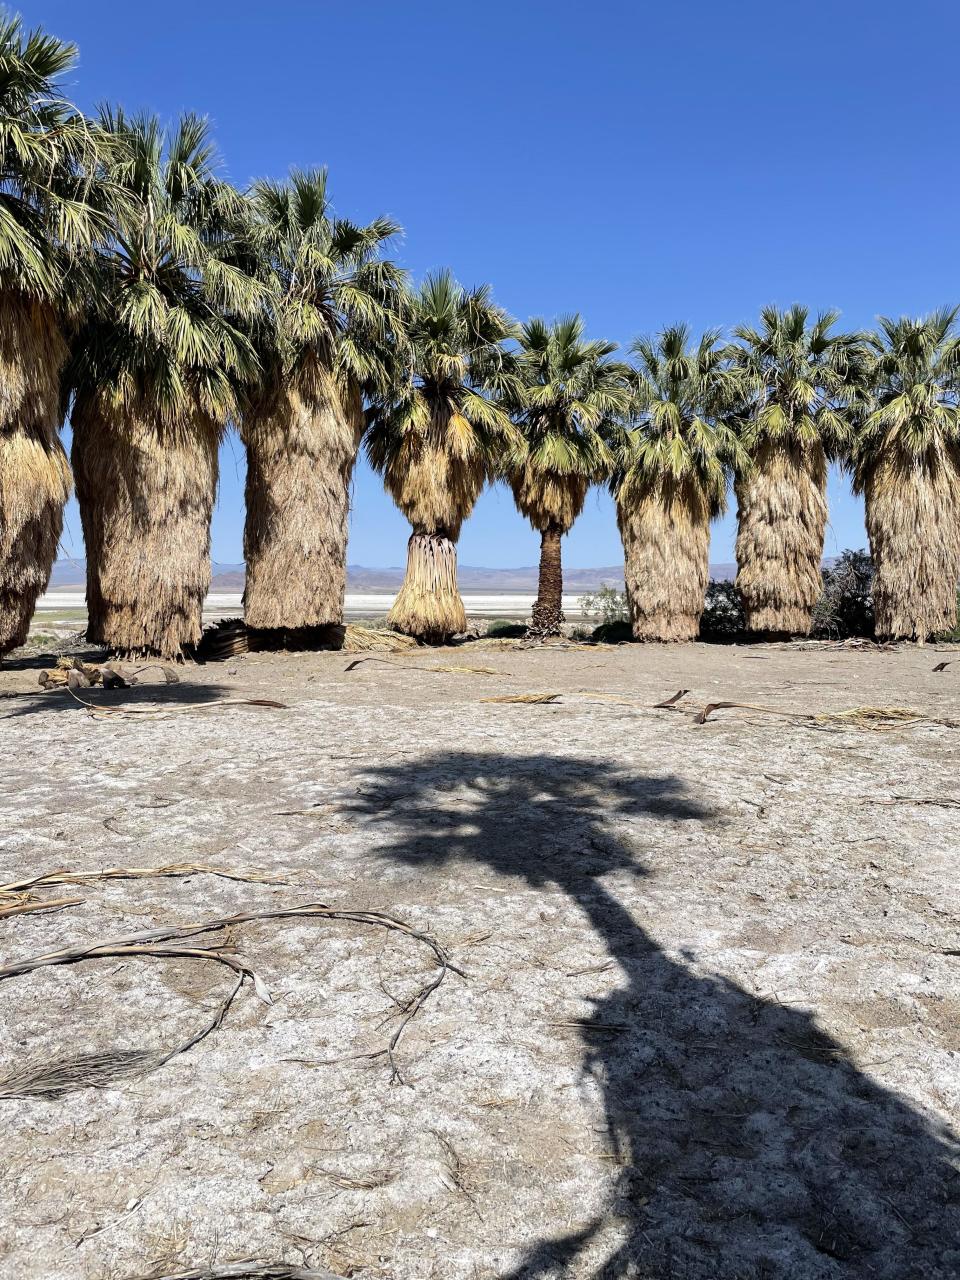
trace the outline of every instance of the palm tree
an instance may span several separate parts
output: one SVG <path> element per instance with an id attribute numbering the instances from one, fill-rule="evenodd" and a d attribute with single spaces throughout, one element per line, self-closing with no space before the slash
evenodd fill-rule
<path id="1" fill-rule="evenodd" d="M 871 405 L 855 435 L 852 450 L 854 488 L 865 497 L 866 521 L 874 567 L 873 593 L 876 631 L 881 637 L 926 639 L 939 631 L 954 628 L 957 618 L 957 589 L 960 578 L 960 343 L 955 326 L 960 308 L 942 309 L 922 319 L 880 319 L 880 332 L 868 339 L 873 360 Z"/>
<path id="2" fill-rule="evenodd" d="M 60 375 L 68 353 L 64 331 L 71 294 L 70 267 L 105 230 L 103 195 L 109 193 L 92 181 L 97 145 L 95 130 L 63 99 L 56 82 L 76 62 L 76 47 L 36 30 L 24 34 L 20 18 L 0 15 L 0 655 L 24 642 L 37 598 L 47 586 L 62 527 L 62 510 L 70 489 L 69 466 L 57 433 L 62 419 Z"/>
<path id="3" fill-rule="evenodd" d="M 639 362 L 634 384 L 636 424 L 620 434 L 617 463 L 611 481 L 625 553 L 625 578 L 634 636 L 642 640 L 678 641 L 697 638 L 708 579 L 710 522 L 725 509 L 729 466 L 740 458 L 734 434 L 722 419 L 735 385 L 723 351 L 718 347 L 719 331 L 707 331 L 694 347 L 685 324 L 667 328 L 656 338 L 639 338 L 631 347 Z"/>
<path id="4" fill-rule="evenodd" d="M 129 198 L 108 245 L 98 254 L 87 314 L 75 341 L 68 382 L 73 394 L 73 461 L 87 556 L 88 637 L 119 651 L 155 653 L 172 658 L 200 639 L 202 605 L 209 583 L 210 520 L 218 479 L 218 447 L 226 422 L 237 410 L 237 384 L 255 375 L 254 351 L 239 322 L 254 313 L 261 291 L 235 264 L 235 232 L 243 213 L 243 200 L 216 172 L 215 154 L 206 121 L 186 114 L 169 134 L 149 115 L 130 116 L 104 108 L 100 126 L 117 144 L 109 172 Z"/>
<path id="5" fill-rule="evenodd" d="M 827 517 L 826 489 L 828 459 L 839 455 L 850 433 L 850 408 L 863 381 L 864 351 L 862 335 L 834 332 L 838 312 L 822 312 L 811 324 L 806 307 L 794 305 L 784 312 L 771 305 L 762 309 L 760 329 L 742 325 L 734 331 L 739 343 L 729 350 L 740 377 L 742 402 L 736 414 L 736 427 L 750 464 L 739 471 L 734 482 L 738 507 L 737 586 L 744 608 L 747 630 L 773 635 L 809 634 L 814 607 L 822 592 L 821 566 Z"/>
<path id="6" fill-rule="evenodd" d="M 383 475 L 384 485 L 412 526 L 405 579 L 387 619 L 397 630 L 439 644 L 466 626 L 466 617 L 456 580 L 456 545 L 463 521 L 469 516 L 487 480 L 499 469 L 504 452 L 518 446 L 518 433 L 498 398 L 511 393 L 514 382 L 510 359 L 502 344 L 515 333 L 511 320 L 493 303 L 488 286 L 466 290 L 446 271 L 427 277 L 419 291 L 408 299 L 407 333 L 411 366 L 397 378 L 393 392 L 371 409 L 366 448 L 371 465 Z"/>
<path id="7" fill-rule="evenodd" d="M 286 184 L 258 181 L 251 190 L 250 249 L 268 291 L 258 346 L 264 375 L 245 405 L 241 429 L 247 452 L 245 555 L 247 573 L 244 606 L 248 625 L 263 629 L 316 627 L 341 622 L 345 587 L 350 480 L 364 426 L 362 394 L 382 392 L 385 383 L 384 348 L 402 326 L 398 311 L 403 295 L 404 273 L 381 257 L 383 247 L 400 227 L 383 217 L 364 227 L 331 216 L 325 170 L 294 171 Z"/>
<path id="8" fill-rule="evenodd" d="M 504 469 L 518 508 L 541 535 L 539 586 L 530 631 L 538 636 L 558 635 L 563 621 L 561 539 L 581 514 L 590 484 L 606 477 L 613 460 L 605 438 L 630 406 L 629 368 L 610 359 L 618 344 L 599 340 L 585 342 L 583 320 L 577 314 L 548 325 L 541 319 L 532 319 L 521 328 L 517 366 L 519 397 L 505 402 L 522 434 L 522 448 Z"/>

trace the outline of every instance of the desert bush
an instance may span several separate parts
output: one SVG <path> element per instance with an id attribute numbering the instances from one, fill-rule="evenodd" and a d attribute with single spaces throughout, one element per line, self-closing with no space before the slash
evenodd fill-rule
<path id="1" fill-rule="evenodd" d="M 700 637 L 705 640 L 720 642 L 733 642 L 745 632 L 745 616 L 740 597 L 732 581 L 710 580 L 705 597 L 705 604 L 700 625 Z"/>
<path id="2" fill-rule="evenodd" d="M 520 638 L 526 637 L 527 625 L 507 619 L 494 619 L 487 626 L 485 633 L 486 637 L 503 639 Z"/>
<path id="3" fill-rule="evenodd" d="M 579 598 L 579 606 L 585 617 L 598 620 L 602 625 L 629 622 L 629 610 L 625 589 L 619 590 L 604 583 L 595 593 L 587 593 Z"/>
<path id="4" fill-rule="evenodd" d="M 846 549 L 833 564 L 823 570 L 824 590 L 814 609 L 812 633 L 815 637 L 841 639 L 860 636 L 872 636 L 874 629 L 874 618 L 872 596 L 873 564 L 867 551 Z"/>

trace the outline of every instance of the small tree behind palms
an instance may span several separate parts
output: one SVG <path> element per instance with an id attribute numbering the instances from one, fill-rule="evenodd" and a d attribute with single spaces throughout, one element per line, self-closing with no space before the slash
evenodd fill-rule
<path id="1" fill-rule="evenodd" d="M 247 571 L 244 601 L 246 622 L 257 629 L 310 628 L 341 622 L 344 601 L 350 481 L 364 425 L 362 395 L 384 391 L 386 345 L 397 338 L 404 274 L 381 254 L 399 226 L 384 217 L 362 227 L 333 216 L 328 203 L 326 171 L 294 171 L 287 183 L 255 182 L 250 194 L 251 218 L 248 233 L 252 266 L 267 288 L 257 333 L 262 376 L 246 398 L 242 423 L 247 462 L 244 550 Z"/>
<path id="2" fill-rule="evenodd" d="M 210 520 L 217 486 L 218 446 L 227 421 L 237 413 L 237 384 L 254 376 L 257 360 L 239 322 L 254 313 L 261 292 L 235 264 L 235 233 L 244 212 L 240 196 L 216 174 L 215 154 L 206 122 L 188 114 L 168 135 L 155 118 L 103 109 L 100 124 L 115 146 L 106 169 L 129 199 L 108 244 L 99 253 L 86 315 L 74 342 L 69 381 L 73 394 L 73 460 L 87 556 L 88 637 L 123 652 L 146 651 L 173 658 L 200 639 L 202 604 L 209 585 Z"/>
<path id="3" fill-rule="evenodd" d="M 862 390 L 865 361 L 862 336 L 835 332 L 836 312 L 824 312 L 810 324 L 806 307 L 795 306 L 784 312 L 770 306 L 762 310 L 760 329 L 742 325 L 734 331 L 740 343 L 729 350 L 739 375 L 742 402 L 737 414 L 737 429 L 749 464 L 738 471 L 735 484 L 738 509 L 737 584 L 743 603 L 748 631 L 782 635 L 808 634 L 822 587 L 821 569 L 827 513 L 826 492 L 828 459 L 839 455 L 850 435 L 850 407 Z"/>
<path id="4" fill-rule="evenodd" d="M 957 619 L 957 585 L 960 578 L 960 339 L 955 329 L 959 308 L 946 308 L 921 319 L 880 319 L 880 331 L 869 339 L 873 358 L 871 407 L 854 436 L 852 459 L 855 490 L 864 495 L 866 522 L 874 566 L 873 593 L 876 633 L 883 637 L 924 639 L 955 627 Z"/>
<path id="5" fill-rule="evenodd" d="M 466 627 L 466 617 L 456 580 L 456 545 L 461 529 L 489 478 L 500 470 L 505 453 L 518 446 L 518 434 L 500 401 L 516 389 L 504 341 L 515 333 L 511 320 L 492 300 L 487 286 L 467 291 L 446 271 L 429 277 L 408 302 L 407 325 L 410 365 L 400 365 L 392 392 L 372 408 L 366 447 L 371 466 L 383 475 L 385 487 L 412 525 L 405 579 L 387 619 L 398 630 L 431 642 L 440 642 Z"/>
<path id="6" fill-rule="evenodd" d="M 736 386 L 715 331 L 707 331 L 694 347 L 685 324 L 665 329 L 657 338 L 640 338 L 630 348 L 639 360 L 634 383 L 636 424 L 619 436 L 617 464 L 611 482 L 625 554 L 625 576 L 634 634 L 637 639 L 671 641 L 696 639 L 708 580 L 710 523 L 725 507 L 729 467 L 739 455 L 735 436 L 721 419 Z"/>
<path id="7" fill-rule="evenodd" d="M 550 325 L 535 318 L 522 327 L 517 368 L 519 395 L 505 402 L 522 434 L 522 447 L 504 469 L 518 508 L 541 535 L 538 596 L 532 614 L 531 633 L 542 636 L 558 634 L 563 620 L 561 540 L 581 514 L 590 484 L 606 477 L 613 460 L 605 438 L 629 407 L 628 367 L 610 360 L 617 344 L 604 341 L 584 341 L 582 318 L 573 315 Z"/>
<path id="8" fill-rule="evenodd" d="M 96 182 L 97 133 L 65 100 L 56 82 L 76 61 L 76 48 L 38 30 L 25 34 L 20 19 L 0 14 L 0 654 L 24 642 L 38 595 L 46 588 L 62 528 L 62 512 L 70 487 L 69 467 L 57 433 L 63 416 L 60 377 L 68 352 L 64 329 L 75 285 L 69 276 L 77 261 L 105 231 L 106 191 Z"/>

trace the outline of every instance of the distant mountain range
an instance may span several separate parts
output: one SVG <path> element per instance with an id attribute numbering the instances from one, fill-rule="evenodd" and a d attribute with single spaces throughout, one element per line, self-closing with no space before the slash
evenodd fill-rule
<path id="1" fill-rule="evenodd" d="M 498 593 L 509 592 L 528 593 L 537 591 L 538 566 L 504 569 L 460 565 L 458 569 L 458 579 L 461 590 L 469 592 Z M 404 574 L 403 567 L 373 568 L 352 565 L 348 567 L 347 582 L 348 591 L 365 593 L 396 592 L 400 587 Z M 576 594 L 594 591 L 604 584 L 620 589 L 624 586 L 622 565 L 564 570 L 564 588 L 568 593 Z M 55 563 L 49 587 L 53 590 L 75 589 L 85 587 L 85 561 L 81 559 L 62 559 Z M 211 592 L 237 593 L 244 589 L 245 565 L 214 562 L 212 566 Z M 710 565 L 711 577 L 722 580 L 733 580 L 737 567 L 731 564 Z"/>

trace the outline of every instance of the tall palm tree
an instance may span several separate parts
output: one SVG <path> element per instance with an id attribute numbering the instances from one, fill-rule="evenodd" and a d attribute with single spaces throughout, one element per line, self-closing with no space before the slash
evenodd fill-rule
<path id="1" fill-rule="evenodd" d="M 960 341 L 955 326 L 960 308 L 944 308 L 922 319 L 880 317 L 880 331 L 869 339 L 873 359 L 871 407 L 854 437 L 852 459 L 855 491 L 864 495 L 867 527 L 874 566 L 873 592 L 876 632 L 883 637 L 926 639 L 939 631 L 954 628 L 957 618 L 957 590 L 960 579 Z"/>
<path id="2" fill-rule="evenodd" d="M 76 47 L 36 30 L 26 34 L 18 17 L 0 15 L 0 655 L 24 642 L 37 597 L 46 588 L 62 528 L 62 512 L 70 487 L 69 467 L 57 433 L 62 419 L 60 374 L 67 356 L 64 328 L 72 292 L 70 267 L 105 230 L 103 190 L 93 182 L 97 144 L 96 131 L 64 100 L 56 81 L 76 62 Z"/>
<path id="3" fill-rule="evenodd" d="M 168 134 L 154 117 L 103 109 L 100 126 L 117 143 L 109 172 L 129 198 L 110 241 L 98 255 L 87 315 L 76 337 L 68 380 L 73 394 L 73 461 L 87 556 L 88 637 L 123 652 L 145 651 L 173 658 L 200 639 L 202 603 L 209 584 L 210 519 L 217 486 L 219 440 L 237 405 L 237 384 L 255 375 L 253 347 L 239 324 L 255 310 L 261 291 L 235 264 L 235 233 L 243 212 L 242 198 L 217 175 L 215 152 L 205 120 L 186 114 Z"/>
<path id="4" fill-rule="evenodd" d="M 514 324 L 492 300 L 487 285 L 467 291 L 446 271 L 429 276 L 408 302 L 407 329 L 411 366 L 397 378 L 394 391 L 371 409 L 366 448 L 371 465 L 382 474 L 385 487 L 412 525 L 405 579 L 387 619 L 396 629 L 430 642 L 440 642 L 466 627 L 466 617 L 456 580 L 456 545 L 461 529 L 489 478 L 498 471 L 504 451 L 517 447 L 518 433 L 498 398 L 510 393 L 514 378 L 503 342 L 514 334 Z"/>
<path id="5" fill-rule="evenodd" d="M 839 455 L 851 431 L 850 409 L 863 383 L 864 349 L 862 335 L 834 331 L 838 312 L 822 312 L 811 323 L 807 308 L 796 305 L 783 312 L 772 305 L 762 309 L 760 329 L 742 325 L 734 331 L 739 343 L 729 349 L 740 376 L 742 401 L 737 414 L 737 429 L 750 464 L 739 471 L 734 484 L 738 505 L 737 584 L 749 631 L 774 635 L 807 634 L 811 626 L 813 609 L 822 592 L 821 566 L 827 517 L 826 491 L 828 460 Z"/>
<path id="6" fill-rule="evenodd" d="M 250 249 L 267 291 L 257 345 L 264 374 L 243 408 L 242 432 L 247 452 L 245 555 L 247 574 L 244 602 L 247 624 L 260 629 L 309 628 L 341 622 L 344 601 L 350 480 L 364 427 L 363 394 L 383 392 L 385 345 L 397 339 L 405 276 L 381 254 L 399 226 L 385 217 L 361 227 L 331 215 L 325 170 L 294 171 L 287 183 L 257 182 L 251 190 Z"/>
<path id="7" fill-rule="evenodd" d="M 719 331 L 708 331 L 692 346 L 686 324 L 666 328 L 657 338 L 639 338 L 630 348 L 639 361 L 634 380 L 636 423 L 620 434 L 617 463 L 611 481 L 625 554 L 625 578 L 634 636 L 642 640 L 678 641 L 697 638 L 708 580 L 710 522 L 725 509 L 729 468 L 740 456 L 734 433 L 722 420 L 735 386 L 723 349 L 718 348 Z"/>
<path id="8" fill-rule="evenodd" d="M 516 369 L 520 395 L 504 401 L 522 435 L 522 448 L 508 461 L 504 471 L 519 510 L 541 535 L 538 595 L 532 614 L 531 633 L 543 636 L 559 634 L 563 620 L 561 537 L 568 532 L 581 513 L 591 484 L 605 478 L 614 460 L 605 438 L 626 413 L 630 402 L 629 367 L 610 359 L 618 344 L 601 340 L 585 341 L 583 320 L 577 314 L 548 325 L 541 319 L 532 319 L 521 328 Z"/>

